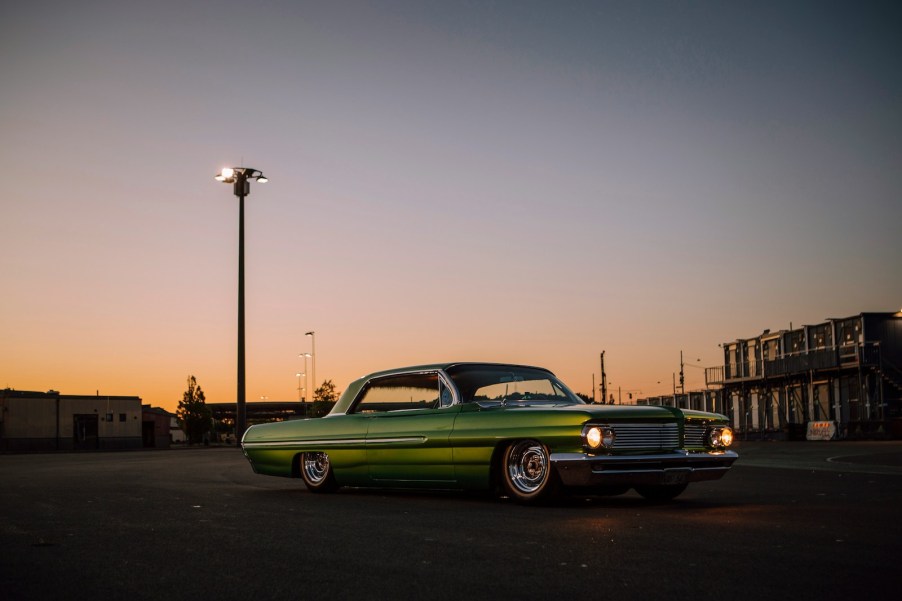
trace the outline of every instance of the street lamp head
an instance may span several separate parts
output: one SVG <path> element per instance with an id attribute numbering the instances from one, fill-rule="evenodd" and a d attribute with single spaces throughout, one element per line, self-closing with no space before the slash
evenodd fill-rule
<path id="1" fill-rule="evenodd" d="M 226 183 L 234 183 L 236 180 L 236 169 L 227 167 L 224 167 L 220 173 L 216 175 L 214 179 L 221 182 Z"/>
<path id="2" fill-rule="evenodd" d="M 242 199 L 250 193 L 250 180 L 255 180 L 261 183 L 266 183 L 269 181 L 260 170 L 252 168 L 242 167 L 231 168 L 227 167 L 222 169 L 220 173 L 213 178 L 218 181 L 234 185 L 234 194 Z"/>
<path id="3" fill-rule="evenodd" d="M 226 167 L 221 170 L 221 172 L 214 177 L 215 180 L 225 183 L 241 183 L 242 185 L 249 180 L 252 179 L 260 183 L 267 183 L 269 180 L 260 170 L 252 168 L 238 167 L 234 168 Z"/>

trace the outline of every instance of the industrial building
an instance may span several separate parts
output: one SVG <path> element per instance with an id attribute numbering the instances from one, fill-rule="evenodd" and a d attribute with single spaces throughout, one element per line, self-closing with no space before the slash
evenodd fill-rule
<path id="1" fill-rule="evenodd" d="M 901 313 L 863 313 L 849 317 L 828 319 L 821 323 L 776 331 L 766 330 L 758 336 L 722 343 L 724 365 L 706 368 L 706 390 L 642 399 L 641 404 L 660 404 L 719 412 L 730 417 L 733 427 L 745 437 L 810 438 L 812 426 L 825 428 L 830 433 L 829 438 L 902 438 L 902 317 Z"/>
<path id="2" fill-rule="evenodd" d="M 142 408 L 140 396 L 63 395 L 56 391 L 36 392 L 0 389 L 0 451 L 44 451 L 142 448 Z"/>
<path id="3" fill-rule="evenodd" d="M 246 403 L 247 424 L 251 425 L 259 423 L 275 422 L 302 418 L 308 416 L 308 410 L 313 403 L 300 403 L 296 401 L 260 401 Z M 230 426 L 234 425 L 236 418 L 236 402 L 207 403 L 207 407 L 211 410 L 212 417 L 215 423 L 222 423 Z"/>

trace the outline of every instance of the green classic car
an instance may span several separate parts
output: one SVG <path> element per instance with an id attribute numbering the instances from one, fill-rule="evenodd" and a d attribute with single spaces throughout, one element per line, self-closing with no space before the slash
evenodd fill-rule
<path id="1" fill-rule="evenodd" d="M 257 474 L 302 478 L 311 492 L 329 492 L 341 487 L 391 487 L 498 491 L 522 503 L 541 501 L 567 490 L 591 494 L 621 494 L 633 488 L 644 497 L 657 500 L 672 499 L 684 491 L 689 482 L 720 479 L 738 456 L 728 449 L 734 435 L 724 415 L 657 406 L 617 406 L 586 404 L 545 368 L 484 363 L 450 363 L 403 368 L 374 373 L 352 382 L 327 417 L 254 425 L 245 432 L 241 447 Z"/>

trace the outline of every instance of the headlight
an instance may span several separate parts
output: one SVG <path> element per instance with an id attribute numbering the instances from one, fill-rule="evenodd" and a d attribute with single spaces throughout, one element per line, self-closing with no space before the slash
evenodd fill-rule
<path id="1" fill-rule="evenodd" d="M 712 427 L 708 433 L 708 442 L 709 446 L 717 448 L 729 447 L 733 441 L 733 429 L 727 426 Z"/>
<path id="2" fill-rule="evenodd" d="M 601 445 L 602 437 L 601 429 L 597 427 L 592 427 L 587 431 L 586 436 L 587 445 L 592 449 L 597 449 Z"/>
<path id="3" fill-rule="evenodd" d="M 732 428 L 728 427 L 724 427 L 721 433 L 721 443 L 724 447 L 728 447 L 732 445 L 734 436 Z"/>
<path id="4" fill-rule="evenodd" d="M 584 430 L 583 435 L 585 443 L 589 450 L 596 450 L 602 447 L 609 449 L 613 447 L 614 441 L 616 437 L 615 432 L 610 428 L 602 426 L 596 426 L 587 426 Z"/>

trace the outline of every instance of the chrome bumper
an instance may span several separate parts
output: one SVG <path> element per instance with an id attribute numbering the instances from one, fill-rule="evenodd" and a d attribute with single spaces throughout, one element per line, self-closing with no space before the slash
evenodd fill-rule
<path id="1" fill-rule="evenodd" d="M 678 484 L 719 479 L 724 476 L 738 456 L 734 451 L 691 452 L 680 450 L 672 452 L 644 455 L 592 455 L 576 453 L 551 454 L 551 459 L 563 485 L 573 487 L 656 485 Z"/>

